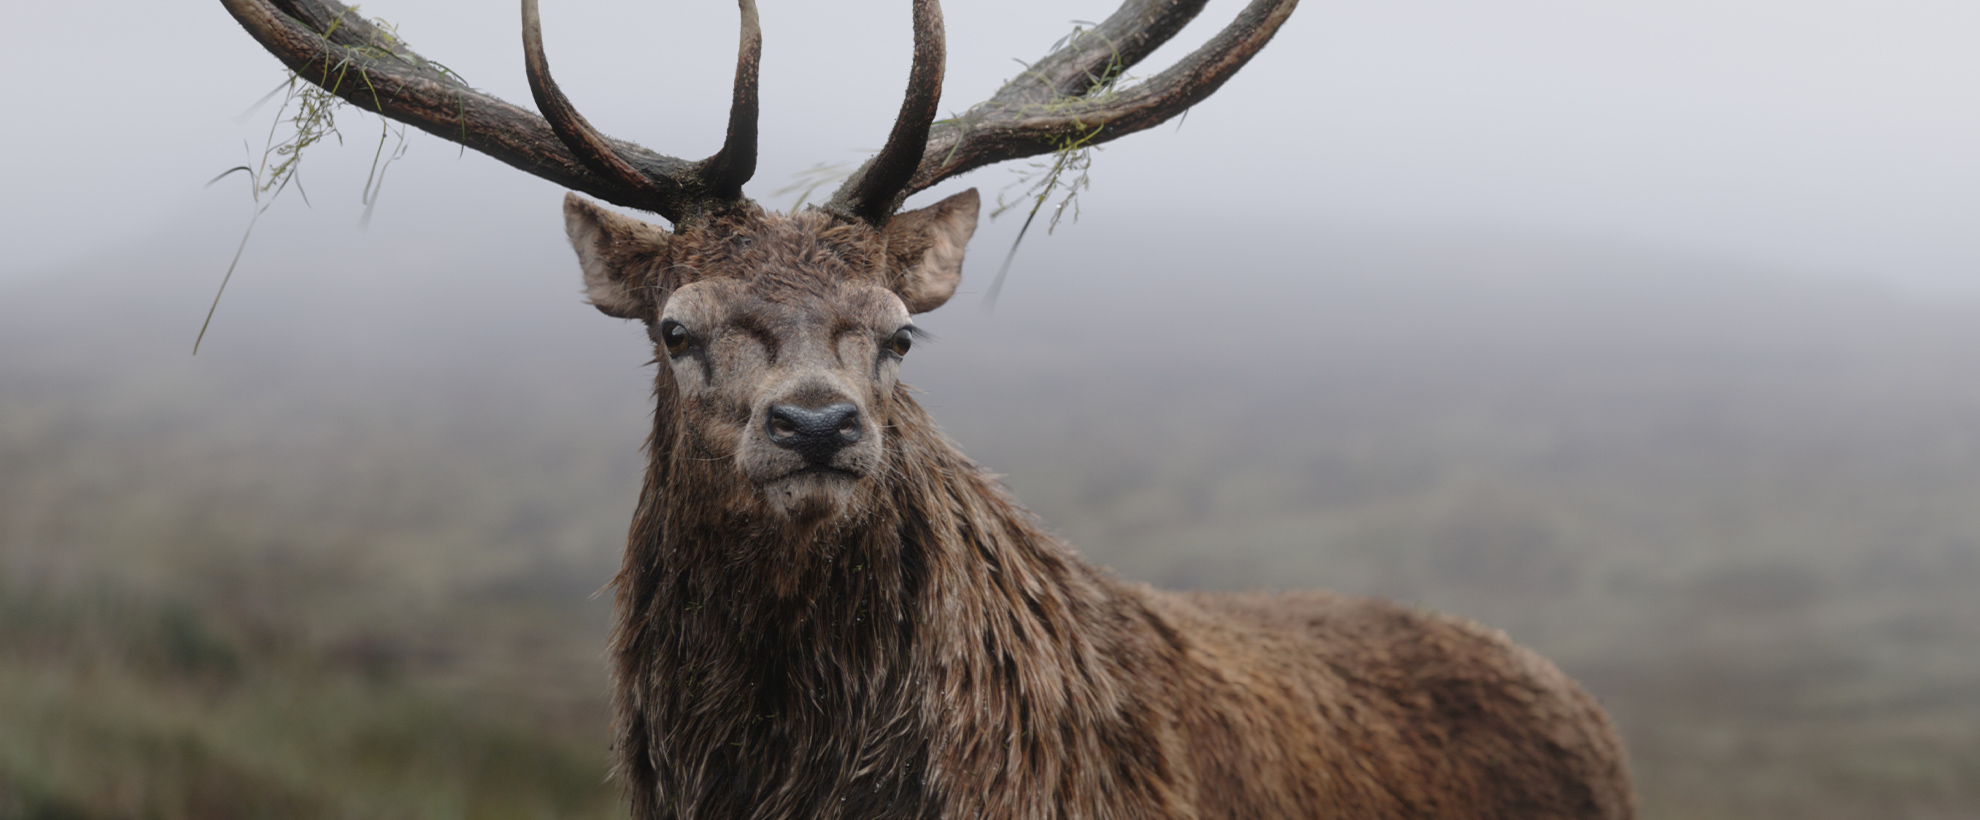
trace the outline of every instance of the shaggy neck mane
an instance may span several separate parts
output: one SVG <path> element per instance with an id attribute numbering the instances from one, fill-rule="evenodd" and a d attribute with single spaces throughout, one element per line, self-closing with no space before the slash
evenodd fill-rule
<path id="1" fill-rule="evenodd" d="M 622 771 L 637 817 L 931 816 L 962 799 L 1028 816 L 1094 789 L 1148 787 L 1088 772 L 1061 771 L 1065 748 L 1156 749 L 1137 696 L 1123 685 L 1122 655 L 1133 630 L 1166 632 L 1133 595 L 1075 558 L 942 434 L 903 388 L 892 396 L 887 436 L 889 475 L 839 524 L 804 527 L 777 518 L 723 459 L 699 452 L 682 427 L 671 380 L 662 366 L 650 463 L 620 575 L 613 646 Z M 1158 766 L 1119 775 L 1162 777 Z"/>

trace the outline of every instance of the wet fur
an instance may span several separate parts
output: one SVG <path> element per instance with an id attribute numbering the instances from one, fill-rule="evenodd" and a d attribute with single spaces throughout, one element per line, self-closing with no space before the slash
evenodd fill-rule
<path id="1" fill-rule="evenodd" d="M 648 471 L 619 578 L 613 646 L 618 772 L 638 820 L 661 818 L 1620 818 L 1633 816 L 1620 745 L 1598 706 L 1553 666 L 1493 630 L 1388 603 L 1316 593 L 1215 595 L 1166 592 L 1122 581 L 1081 561 L 948 440 L 900 385 L 873 400 L 884 434 L 884 472 L 850 487 L 839 515 L 805 520 L 782 514 L 700 427 L 662 355 Z M 602 246 L 629 258 L 627 296 L 611 306 L 649 319 L 671 290 L 694 278 L 740 276 L 765 298 L 832 300 L 847 283 L 878 282 L 902 292 L 902 264 L 950 251 L 928 241 L 896 254 L 872 229 L 814 214 L 783 217 L 748 211 L 668 235 L 664 249 Z"/>

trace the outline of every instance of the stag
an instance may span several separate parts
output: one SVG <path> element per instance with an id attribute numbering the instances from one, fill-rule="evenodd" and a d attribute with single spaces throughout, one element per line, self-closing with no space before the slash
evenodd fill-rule
<path id="1" fill-rule="evenodd" d="M 934 123 L 944 70 L 944 38 L 937 0 L 912 0 L 914 55 L 906 97 L 885 145 L 820 208 L 772 214 L 741 194 L 755 167 L 759 25 L 753 0 L 740 0 L 742 38 L 725 144 L 714 156 L 691 163 L 602 135 L 573 108 L 550 75 L 534 0 L 521 2 L 525 65 L 540 117 L 467 87 L 332 0 L 222 0 L 243 26 L 296 73 L 356 103 L 598 199 L 660 215 L 671 231 L 567 194 L 563 211 L 591 303 L 609 316 L 643 321 L 656 348 L 655 416 L 645 480 L 615 588 L 613 642 L 616 775 L 637 818 L 1621 818 L 1633 815 L 1623 755 L 1609 722 L 1590 696 L 1545 660 L 1483 626 L 1390 603 L 1322 594 L 1190 594 L 1131 584 L 1080 560 L 945 437 L 896 377 L 917 336 L 912 316 L 941 306 L 955 292 L 980 203 L 974 189 L 904 212 L 906 197 L 973 168 L 1059 149 L 1069 139 L 1104 142 L 1164 121 L 1213 93 L 1275 34 L 1298 0 L 1253 0 L 1210 42 L 1144 83 L 1095 95 L 1096 80 L 1134 65 L 1195 17 L 1205 0 L 1134 0 L 958 118 Z"/>

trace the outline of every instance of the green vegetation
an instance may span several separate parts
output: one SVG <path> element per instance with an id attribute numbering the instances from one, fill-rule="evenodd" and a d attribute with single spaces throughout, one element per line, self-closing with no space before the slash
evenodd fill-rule
<path id="1" fill-rule="evenodd" d="M 5 665 L 0 665 L 0 816 L 39 818 L 76 817 L 251 818 L 434 817 L 520 818 L 613 816 L 614 796 L 598 787 L 602 749 L 594 738 L 561 738 L 481 698 L 402 679 L 390 646 L 348 642 L 309 649 L 305 638 L 273 632 L 268 621 L 225 624 L 185 603 L 150 603 L 127 591 L 106 588 L 57 596 L 13 588 L 6 591 Z"/>

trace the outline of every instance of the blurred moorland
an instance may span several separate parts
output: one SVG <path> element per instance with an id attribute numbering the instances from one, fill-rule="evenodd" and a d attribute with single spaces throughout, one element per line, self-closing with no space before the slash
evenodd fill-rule
<path id="1" fill-rule="evenodd" d="M 1980 816 L 1980 343 L 1980 303 L 1903 299 L 1877 289 L 1618 250 L 1470 239 L 1327 235 L 1275 253 L 1262 229 L 1248 255 L 1283 260 L 1235 268 L 1199 242 L 1166 258 L 1170 280 L 1202 275 L 1199 288 L 1140 287 L 1151 274 L 1109 260 L 1030 249 L 997 315 L 967 297 L 924 320 L 941 340 L 915 351 L 906 374 L 953 437 L 1091 559 L 1162 586 L 1217 588 L 1322 586 L 1413 601 L 1502 627 L 1585 681 L 1623 725 L 1647 818 L 1944 818 Z M 610 578 L 635 496 L 650 385 L 643 335 L 577 305 L 575 267 L 445 274 L 445 263 L 349 276 L 328 259 L 295 261 L 258 294 L 230 296 L 200 357 L 185 355 L 211 272 L 166 275 L 114 254 L 88 269 L 0 289 L 0 818 L 525 818 L 621 816 L 607 773 L 604 643 Z M 560 302 L 549 305 L 506 284 L 556 276 Z"/>

